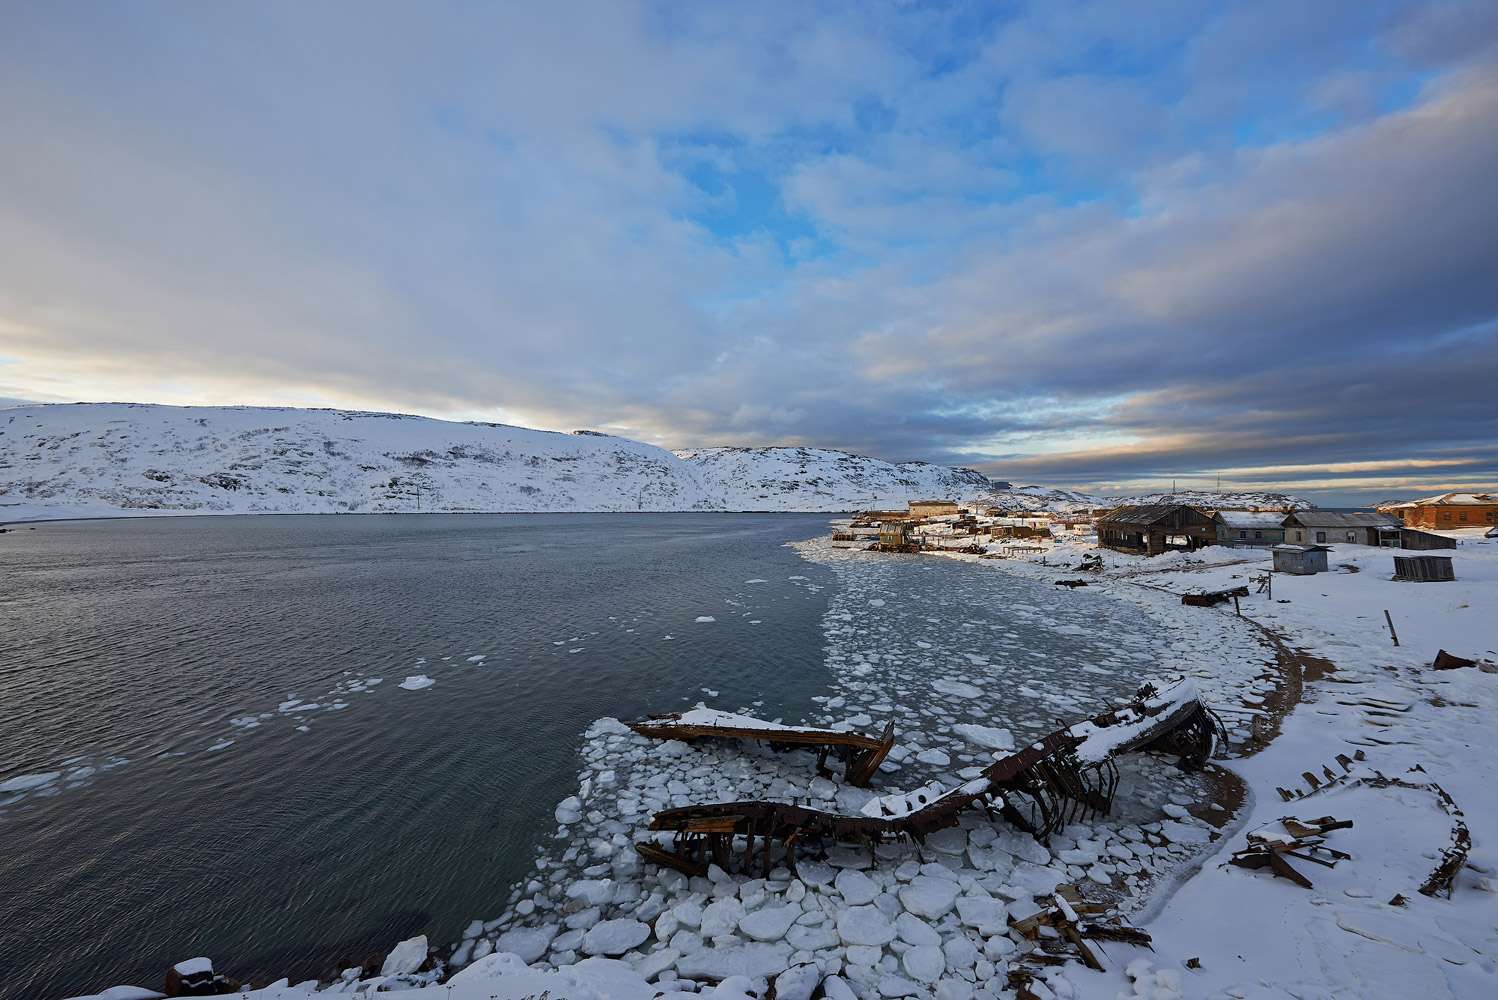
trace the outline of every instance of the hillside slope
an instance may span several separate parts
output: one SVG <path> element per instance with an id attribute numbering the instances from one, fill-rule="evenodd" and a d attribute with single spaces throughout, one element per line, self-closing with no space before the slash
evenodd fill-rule
<path id="1" fill-rule="evenodd" d="M 721 503 L 690 467 L 662 448 L 586 431 L 567 435 L 503 425 L 448 422 L 421 417 L 347 411 L 257 407 L 177 407 L 141 404 L 70 404 L 0 408 L 0 519 L 17 515 L 10 507 L 46 506 L 66 509 L 70 516 L 150 511 L 247 512 L 669 511 L 721 509 Z"/>
<path id="2" fill-rule="evenodd" d="M 688 511 L 710 510 L 839 512 L 879 504 L 902 507 L 909 498 L 970 498 L 985 492 L 987 480 L 975 473 L 919 463 L 894 464 L 838 452 L 794 448 L 718 449 L 677 455 L 654 446 L 593 432 L 557 433 L 496 424 L 460 423 L 415 416 L 334 410 L 261 407 L 178 407 L 149 404 L 89 403 L 0 408 L 0 520 L 183 512 L 220 513 Z"/>
<path id="3" fill-rule="evenodd" d="M 990 490 L 988 479 L 976 472 L 916 462 L 894 464 L 844 452 L 813 448 L 769 447 L 684 450 L 675 452 L 717 491 L 726 510 L 744 511 L 846 511 L 872 508 L 903 509 L 909 500 L 934 499 L 972 500 Z"/>

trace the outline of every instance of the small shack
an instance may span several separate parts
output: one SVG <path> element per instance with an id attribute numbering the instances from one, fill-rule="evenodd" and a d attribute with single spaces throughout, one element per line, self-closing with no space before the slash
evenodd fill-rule
<path id="1" fill-rule="evenodd" d="M 1421 582 L 1455 581 L 1452 557 L 1443 555 L 1421 555 L 1419 556 L 1394 556 L 1395 571 L 1393 579 L 1406 581 Z"/>
<path id="2" fill-rule="evenodd" d="M 920 548 L 919 543 L 915 536 L 913 523 L 907 520 L 881 521 L 877 546 L 879 551 L 888 552 L 918 552 Z"/>
<path id="3" fill-rule="evenodd" d="M 1099 546 L 1119 551 L 1154 556 L 1169 551 L 1193 551 L 1215 542 L 1215 521 L 1200 509 L 1184 504 L 1164 504 L 1160 505 L 1128 505 L 1117 507 L 1105 515 L 1095 519 Z"/>
<path id="4" fill-rule="evenodd" d="M 1328 570 L 1328 557 L 1329 547 L 1324 545 L 1304 545 L 1280 544 L 1273 547 L 1272 551 L 1274 571 L 1296 575 L 1310 575 Z"/>
<path id="5" fill-rule="evenodd" d="M 1457 549 L 1457 542 L 1454 538 L 1410 528 L 1400 530 L 1400 543 L 1398 547 L 1409 550 Z M 1498 527 L 1493 530 L 1498 532 Z"/>

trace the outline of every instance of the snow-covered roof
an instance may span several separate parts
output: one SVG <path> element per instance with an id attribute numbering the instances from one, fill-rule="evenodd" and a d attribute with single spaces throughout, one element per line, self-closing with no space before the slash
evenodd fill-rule
<path id="1" fill-rule="evenodd" d="M 1280 512 L 1259 512 L 1236 510 L 1219 510 L 1215 516 L 1218 522 L 1227 527 L 1249 529 L 1279 528 L 1286 516 Z"/>
<path id="2" fill-rule="evenodd" d="M 1392 515 L 1380 512 L 1346 513 L 1319 511 L 1298 511 L 1284 517 L 1281 523 L 1288 524 L 1292 521 L 1304 527 L 1328 528 L 1353 527 L 1402 527 L 1401 521 Z"/>

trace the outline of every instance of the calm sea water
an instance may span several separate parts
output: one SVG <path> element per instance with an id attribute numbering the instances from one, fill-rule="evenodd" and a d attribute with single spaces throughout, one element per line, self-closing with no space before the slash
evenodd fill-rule
<path id="1" fill-rule="evenodd" d="M 500 915 L 513 880 L 529 872 L 536 847 L 554 830 L 553 806 L 574 788 L 582 732 L 593 719 L 676 709 L 714 689 L 713 705 L 802 718 L 815 712 L 810 697 L 828 691 L 821 623 L 830 571 L 803 561 L 782 543 L 826 532 L 822 515 L 622 515 L 259 516 L 46 524 L 0 534 L 0 788 L 24 775 L 58 775 L 41 786 L 0 793 L 0 997 L 47 1000 L 128 982 L 158 987 L 170 962 L 205 953 L 225 972 L 245 980 L 325 976 L 418 932 L 441 944 L 457 939 L 468 920 Z M 396 686 L 418 673 L 437 681 L 421 691 Z"/>

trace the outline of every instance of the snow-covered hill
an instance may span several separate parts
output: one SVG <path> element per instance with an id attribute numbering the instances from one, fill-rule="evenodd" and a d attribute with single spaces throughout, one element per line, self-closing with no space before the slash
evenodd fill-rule
<path id="1" fill-rule="evenodd" d="M 895 464 L 839 451 L 785 447 L 682 450 L 675 452 L 718 492 L 726 509 L 740 511 L 838 511 L 904 508 L 909 500 L 950 499 L 965 502 L 987 493 L 991 483 L 978 472 L 917 462 Z"/>
<path id="2" fill-rule="evenodd" d="M 1055 489 L 1032 485 L 1014 487 L 989 493 L 981 498 L 981 503 L 1008 511 L 1022 510 L 1061 513 L 1085 513 L 1094 509 L 1112 506 L 1111 502 L 1100 497 L 1078 492 Z"/>
<path id="3" fill-rule="evenodd" d="M 721 500 L 699 480 L 696 470 L 662 448 L 586 431 L 567 435 L 503 425 L 447 422 L 423 417 L 317 409 L 246 407 L 179 407 L 137 404 L 73 404 L 0 408 L 0 520 L 12 519 L 39 505 L 63 517 L 159 511 L 241 512 L 574 511 L 721 510 Z"/>
<path id="4" fill-rule="evenodd" d="M 25 406 L 0 409 L 0 521 L 32 518 L 180 512 L 229 513 L 627 511 L 841 511 L 929 498 L 970 499 L 989 485 L 978 473 L 918 463 L 894 464 L 838 452 L 791 448 L 723 449 L 676 455 L 662 448 L 592 432 L 556 433 L 504 425 L 450 422 L 415 416 L 333 410 L 256 407 L 185 407 L 114 403 Z"/>
<path id="5" fill-rule="evenodd" d="M 1213 509 L 1308 509 L 1316 506 L 1309 501 L 1287 494 L 1260 492 L 1182 490 L 1173 493 L 1163 492 L 1131 497 L 1115 497 L 1105 501 L 1107 505 L 1139 504 L 1144 505 L 1181 503 Z"/>

